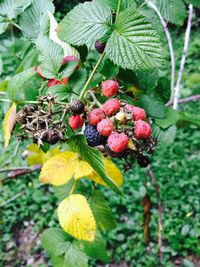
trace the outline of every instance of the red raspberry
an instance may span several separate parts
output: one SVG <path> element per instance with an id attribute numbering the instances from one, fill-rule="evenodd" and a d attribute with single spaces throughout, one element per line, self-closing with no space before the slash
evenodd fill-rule
<path id="1" fill-rule="evenodd" d="M 103 82 L 102 83 L 102 92 L 105 96 L 110 97 L 114 96 L 118 90 L 119 86 L 118 82 L 113 80 L 107 80 Z"/>
<path id="2" fill-rule="evenodd" d="M 114 127 L 113 126 L 113 122 L 109 119 L 104 119 L 100 121 L 97 126 L 97 129 L 100 135 L 105 136 L 109 136 L 112 132 Z"/>
<path id="3" fill-rule="evenodd" d="M 104 117 L 105 119 L 105 114 L 103 110 L 99 108 L 97 108 L 93 110 L 88 114 L 88 120 L 91 125 L 96 126 Z"/>
<path id="4" fill-rule="evenodd" d="M 143 120 L 146 118 L 146 113 L 144 109 L 128 104 L 127 103 L 125 107 L 128 111 L 132 112 L 133 119 L 134 121 Z"/>
<path id="5" fill-rule="evenodd" d="M 48 83 L 47 84 L 48 89 L 49 88 L 56 85 L 61 84 L 62 84 L 61 81 L 54 79 L 49 79 Z"/>
<path id="6" fill-rule="evenodd" d="M 104 103 L 103 108 L 104 111 L 107 116 L 109 116 L 119 111 L 120 107 L 120 101 L 117 99 L 111 99 L 109 100 L 108 100 Z"/>
<path id="7" fill-rule="evenodd" d="M 84 122 L 83 118 L 79 115 L 73 115 L 75 116 L 71 116 L 69 119 L 69 124 L 73 130 L 75 130 L 81 128 L 83 126 Z"/>
<path id="8" fill-rule="evenodd" d="M 39 65 L 37 68 L 36 66 L 36 71 L 38 75 L 40 78 L 44 78 L 44 77 L 41 73 L 41 67 Z"/>
<path id="9" fill-rule="evenodd" d="M 63 79 L 63 83 L 67 86 L 69 81 L 69 78 L 67 77 Z"/>
<path id="10" fill-rule="evenodd" d="M 77 56 L 70 55 L 72 56 L 65 56 L 63 59 L 62 64 L 66 64 L 66 63 L 74 61 L 79 61 L 79 58 L 75 57 Z M 77 62 L 77 65 L 75 69 L 77 70 L 79 68 L 79 64 Z"/>
<path id="11" fill-rule="evenodd" d="M 129 140 L 128 136 L 126 134 L 122 133 L 120 134 L 116 132 L 115 132 L 111 134 L 108 139 L 108 145 L 110 149 L 114 152 L 119 153 L 123 151 L 127 148 Z"/>
<path id="12" fill-rule="evenodd" d="M 152 130 L 150 126 L 147 122 L 140 120 L 139 120 L 135 122 L 134 134 L 135 138 L 140 139 L 146 139 L 150 137 L 152 133 Z"/>

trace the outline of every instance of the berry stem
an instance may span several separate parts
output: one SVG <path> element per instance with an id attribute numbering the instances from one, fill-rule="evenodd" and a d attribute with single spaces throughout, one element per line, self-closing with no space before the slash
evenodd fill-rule
<path id="1" fill-rule="evenodd" d="M 105 56 L 106 52 L 105 54 L 105 50 L 100 57 L 94 68 L 89 77 L 79 97 L 79 98 L 81 101 L 83 97 L 91 82 L 95 73 L 102 61 Z"/>
<path id="2" fill-rule="evenodd" d="M 118 0 L 117 10 L 116 15 L 116 19 L 117 19 L 120 12 L 120 9 L 122 0 Z"/>

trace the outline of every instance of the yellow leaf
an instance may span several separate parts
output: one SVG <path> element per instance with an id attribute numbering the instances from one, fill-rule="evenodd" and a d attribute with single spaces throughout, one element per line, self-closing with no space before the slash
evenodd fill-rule
<path id="1" fill-rule="evenodd" d="M 27 147 L 25 152 L 28 154 L 27 161 L 28 165 L 31 166 L 38 165 L 42 165 L 48 160 L 55 155 L 56 155 L 62 152 L 61 151 L 58 147 L 51 149 L 46 153 L 42 151 L 43 150 L 39 148 L 38 145 L 34 144 L 32 144 Z"/>
<path id="2" fill-rule="evenodd" d="M 69 234 L 80 240 L 91 241 L 93 241 L 95 237 L 96 229 L 96 223 L 90 207 L 85 197 L 79 194 L 73 194 L 63 200 L 59 205 L 58 210 L 58 216 L 59 222 L 62 228 Z"/>
<path id="3" fill-rule="evenodd" d="M 62 185 L 68 182 L 73 176 L 75 180 L 82 178 L 82 177 L 86 177 L 92 174 L 93 170 L 87 162 L 81 160 L 76 153 L 68 151 L 67 151 L 54 156 L 47 161 L 43 166 L 40 176 L 40 181 L 43 183 L 51 184 L 57 186 Z"/>
<path id="4" fill-rule="evenodd" d="M 119 168 L 110 160 L 106 158 L 104 158 L 105 169 L 108 176 L 120 187 L 122 185 L 123 181 L 123 176 Z M 107 186 L 100 176 L 96 173 L 93 170 L 93 172 L 88 178 L 102 185 Z"/>
<path id="5" fill-rule="evenodd" d="M 3 124 L 4 141 L 4 146 L 7 147 L 9 143 L 11 136 L 12 131 L 14 127 L 16 120 L 16 107 L 17 107 L 16 103 L 13 103 L 11 107 L 7 112 L 4 119 Z"/>

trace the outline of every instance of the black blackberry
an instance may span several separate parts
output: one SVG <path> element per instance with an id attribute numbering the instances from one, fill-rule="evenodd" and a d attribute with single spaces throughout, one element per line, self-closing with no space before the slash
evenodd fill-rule
<path id="1" fill-rule="evenodd" d="M 104 52 L 106 44 L 98 40 L 98 41 L 95 42 L 95 49 L 101 54 Z"/>
<path id="2" fill-rule="evenodd" d="M 145 168 L 150 164 L 150 161 L 148 157 L 143 155 L 139 155 L 137 159 L 137 161 L 140 167 Z"/>
<path id="3" fill-rule="evenodd" d="M 52 145 L 56 144 L 61 138 L 61 134 L 58 130 L 54 129 L 51 128 L 51 129 L 46 130 L 43 135 L 42 137 L 42 141 L 43 141 Z"/>
<path id="4" fill-rule="evenodd" d="M 79 100 L 74 100 L 71 105 L 71 110 L 73 113 L 73 114 L 77 115 L 81 114 L 84 110 L 84 104 Z"/>
<path id="5" fill-rule="evenodd" d="M 85 128 L 84 133 L 86 137 L 86 139 L 88 143 L 88 145 L 94 147 L 92 146 L 96 146 L 100 144 L 100 136 L 95 126 L 93 126 L 89 124 L 87 124 Z"/>

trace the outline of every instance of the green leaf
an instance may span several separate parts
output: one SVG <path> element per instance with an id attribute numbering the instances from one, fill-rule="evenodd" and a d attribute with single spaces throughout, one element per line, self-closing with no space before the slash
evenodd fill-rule
<path id="1" fill-rule="evenodd" d="M 81 251 L 80 250 L 78 246 L 73 242 L 73 243 L 69 244 L 69 245 L 65 254 L 65 259 L 64 266 L 67 267 L 88 267 L 88 263 L 87 262 L 88 260 L 86 255 Z"/>
<path id="2" fill-rule="evenodd" d="M 155 68 L 159 67 L 163 65 L 163 54 L 159 37 L 157 33 L 153 28 L 151 23 L 141 14 L 137 10 L 133 9 L 127 9 L 120 14 L 116 22 L 114 30 L 109 39 L 106 46 L 106 54 L 116 65 L 120 66 L 125 69 L 148 69 Z"/>
<path id="3" fill-rule="evenodd" d="M 0 91 L 7 91 L 8 86 L 8 82 L 9 81 L 5 80 L 1 82 L 0 83 Z"/>
<path id="4" fill-rule="evenodd" d="M 192 4 L 196 7 L 200 7 L 200 1 L 198 0 L 185 0 L 186 3 L 191 4 Z"/>
<path id="5" fill-rule="evenodd" d="M 28 82 L 30 83 L 30 79 L 33 78 L 36 73 L 33 69 L 34 68 L 31 68 L 16 75 L 12 77 L 8 84 L 8 92 L 9 96 L 12 101 L 24 100 L 28 100 L 25 96 L 25 83 Z"/>
<path id="6" fill-rule="evenodd" d="M 42 245 L 47 252 L 50 256 L 57 256 L 61 255 L 65 253 L 68 247 L 69 242 L 70 238 L 62 229 L 58 228 L 51 228 L 46 230 L 45 230 L 42 235 L 41 240 Z"/>
<path id="7" fill-rule="evenodd" d="M 70 77 L 74 72 L 77 67 L 78 63 L 78 61 L 71 61 L 73 62 L 69 62 L 64 65 L 66 66 L 64 66 L 59 74 L 59 77 L 62 79 L 68 77 Z"/>
<path id="8" fill-rule="evenodd" d="M 56 196 L 59 200 L 60 201 L 61 201 L 69 195 L 74 183 L 74 179 L 71 179 L 67 184 L 60 186 L 55 186 L 54 188 L 54 192 Z"/>
<path id="9" fill-rule="evenodd" d="M 0 4 L 0 15 L 4 17 L 9 18 L 10 20 L 14 19 L 14 18 L 25 10 L 31 2 L 31 0 L 2 0 Z"/>
<path id="10" fill-rule="evenodd" d="M 78 152 L 84 160 L 88 162 L 90 165 L 95 171 L 111 189 L 116 192 L 120 194 L 121 194 L 121 190 L 119 188 L 111 178 L 107 176 L 106 172 L 105 171 L 105 167 L 103 162 L 103 158 L 102 154 L 98 150 L 88 146 L 87 142 L 84 135 L 77 134 L 69 138 L 68 143 L 74 151 Z"/>
<path id="11" fill-rule="evenodd" d="M 139 87 L 139 89 L 144 90 L 150 90 L 154 89 L 157 85 L 159 77 L 159 75 L 158 70 L 139 70 L 135 71 L 135 73 L 138 81 Z"/>
<path id="12" fill-rule="evenodd" d="M 29 6 L 20 18 L 20 26 L 24 35 L 28 38 L 33 41 L 38 38 L 39 34 L 43 34 L 46 33 L 47 29 L 48 29 L 49 19 L 47 11 L 49 11 L 53 14 L 55 9 L 51 0 L 33 0 L 31 6 Z"/>
<path id="13" fill-rule="evenodd" d="M 174 141 L 176 135 L 176 131 L 177 129 L 175 125 L 173 125 L 168 128 L 164 130 L 162 129 L 158 126 L 154 124 L 153 127 L 153 136 L 156 137 L 160 145 L 165 146 L 169 144 L 172 144 Z"/>
<path id="14" fill-rule="evenodd" d="M 95 259 L 100 260 L 105 262 L 108 261 L 108 257 L 106 249 L 106 242 L 103 238 L 99 231 L 97 231 L 96 234 L 95 239 L 93 242 L 81 241 L 77 242 L 78 245 L 85 254 L 90 257 Z"/>
<path id="15" fill-rule="evenodd" d="M 186 8 L 184 3 L 183 0 L 156 0 L 156 4 L 162 16 L 168 21 L 175 24 L 182 25 L 187 15 Z"/>
<path id="16" fill-rule="evenodd" d="M 186 112 L 180 111 L 179 114 L 179 121 L 184 122 L 186 122 L 191 123 L 195 125 L 200 126 L 200 115 Z"/>
<path id="17" fill-rule="evenodd" d="M 86 2 L 75 7 L 72 11 L 67 14 L 65 18 L 61 21 L 58 27 L 58 35 L 60 38 L 62 40 L 73 45 L 77 45 L 80 46 L 85 44 L 90 45 L 94 43 L 97 40 L 108 34 L 111 28 L 110 23 L 111 10 L 109 8 L 98 2 Z"/>
<path id="18" fill-rule="evenodd" d="M 41 64 L 41 72 L 44 77 L 49 79 L 54 78 L 58 78 L 59 74 L 59 70 L 62 64 L 62 61 L 64 56 L 63 49 L 57 44 L 45 36 L 40 35 L 37 40 L 36 43 L 36 47 L 38 51 L 39 55 L 39 61 Z"/>
<path id="19" fill-rule="evenodd" d="M 70 76 L 70 79 L 68 85 L 72 92 L 75 94 L 79 95 L 83 88 L 86 82 L 88 75 L 87 76 L 87 71 L 84 69 L 80 69 L 76 71 Z"/>
<path id="20" fill-rule="evenodd" d="M 122 11 L 126 9 L 127 8 L 136 8 L 137 6 L 136 1 L 134 0 L 122 0 L 121 2 L 120 11 Z M 95 1 L 103 3 L 111 8 L 112 8 L 112 10 L 116 11 L 117 9 L 118 1 L 114 0 L 97 0 Z"/>
<path id="21" fill-rule="evenodd" d="M 164 103 L 167 103 L 169 100 L 171 95 L 171 91 L 170 87 L 171 87 L 170 81 L 169 79 L 165 77 L 161 77 L 158 82 L 157 87 L 155 89 L 156 94 L 158 94 Z"/>
<path id="22" fill-rule="evenodd" d="M 72 94 L 71 90 L 64 85 L 60 84 L 58 85 L 52 86 L 48 89 L 50 94 L 54 95 L 55 96 L 56 96 L 57 101 L 66 102 L 68 101 Z"/>
<path id="23" fill-rule="evenodd" d="M 119 71 L 119 67 L 113 64 L 113 62 L 108 59 L 105 59 L 101 67 L 100 72 L 103 75 L 108 79 L 113 78 L 111 77 L 117 76 L 117 75 Z"/>
<path id="24" fill-rule="evenodd" d="M 165 118 L 166 114 L 166 108 L 164 104 L 158 95 L 152 93 L 150 94 L 142 94 L 140 97 L 140 104 L 145 110 L 148 115 L 154 118 L 161 118 L 161 119 Z"/>
<path id="25" fill-rule="evenodd" d="M 171 108 L 167 108 L 166 111 L 166 117 L 163 119 L 156 119 L 155 122 L 157 125 L 164 129 L 168 128 L 168 127 L 177 123 L 179 119 L 179 113 L 175 110 Z"/>
<path id="26" fill-rule="evenodd" d="M 116 222 L 113 216 L 111 208 L 108 205 L 103 195 L 100 191 L 94 190 L 93 191 L 89 200 L 89 203 L 96 221 L 98 228 L 104 230 L 113 230 L 115 227 L 116 229 Z"/>

